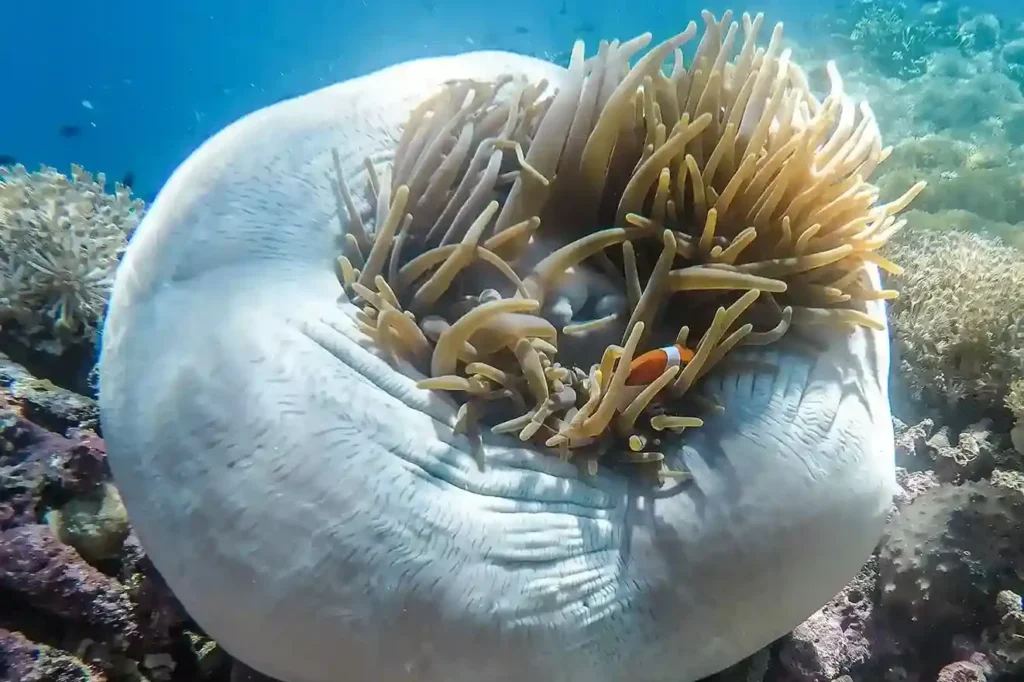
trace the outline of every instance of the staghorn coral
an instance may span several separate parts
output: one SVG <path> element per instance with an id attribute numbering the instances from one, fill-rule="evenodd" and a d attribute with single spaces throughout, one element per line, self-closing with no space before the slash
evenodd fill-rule
<path id="1" fill-rule="evenodd" d="M 870 283 L 864 264 L 900 271 L 875 251 L 904 224 L 896 217 L 925 186 L 919 182 L 889 204 L 878 204 L 878 190 L 865 180 L 887 156 L 871 108 L 848 97 L 834 63 L 827 66 L 831 92 L 820 102 L 783 45 L 780 24 L 764 49 L 756 45 L 763 15 L 735 22 L 703 12 L 706 30 L 689 69 L 680 48 L 697 35 L 696 24 L 652 49 L 631 68 L 628 61 L 651 41 L 649 33 L 623 43 L 601 43 L 597 56 L 585 60 L 582 41 L 573 48 L 569 84 L 552 95 L 509 78 L 495 83 L 454 82 L 412 112 L 397 149 L 390 178 L 380 178 L 368 161 L 370 191 L 376 202 L 376 232 L 369 237 L 338 170 L 335 186 L 340 214 L 351 216 L 338 274 L 349 297 L 361 306 L 359 326 L 393 361 L 405 360 L 430 377 L 418 385 L 460 395 L 459 430 L 473 433 L 488 417 L 493 431 L 536 441 L 595 470 L 597 461 L 654 466 L 661 477 L 679 474 L 661 469 L 660 433 L 702 425 L 686 392 L 736 345 L 764 345 L 782 338 L 792 324 L 807 329 L 820 325 L 884 327 L 864 312 L 862 302 L 894 296 Z M 687 358 L 633 381 L 652 351 L 670 353 L 673 345 Z M 662 73 L 663 61 L 676 54 L 671 75 Z"/>
<path id="2" fill-rule="evenodd" d="M 73 164 L 70 178 L 49 167 L 31 173 L 19 164 L 12 168 L 0 167 L 0 320 L 15 321 L 22 337 L 39 341 L 55 341 L 58 354 L 66 345 L 79 341 L 94 342 L 105 308 L 115 269 L 128 238 L 141 218 L 145 206 L 141 200 L 131 198 L 129 188 L 116 183 L 113 195 L 104 191 L 105 178 L 102 173 L 94 176 Z"/>
<path id="3" fill-rule="evenodd" d="M 893 334 L 902 357 L 900 370 L 914 397 L 933 405 L 958 406 L 968 405 L 975 410 L 1001 412 L 1012 382 L 1024 375 L 1024 263 L 1018 251 L 994 239 L 957 231 L 945 232 L 927 231 L 906 231 L 887 245 L 887 255 L 906 265 L 907 273 L 896 283 L 901 295 L 892 304 Z"/>

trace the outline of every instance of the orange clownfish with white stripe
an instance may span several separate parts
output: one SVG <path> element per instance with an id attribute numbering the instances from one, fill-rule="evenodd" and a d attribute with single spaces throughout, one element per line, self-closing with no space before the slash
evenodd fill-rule
<path id="1" fill-rule="evenodd" d="M 668 368 L 684 365 L 692 360 L 695 354 L 691 349 L 679 344 L 675 344 L 651 350 L 633 359 L 629 366 L 630 371 L 626 380 L 626 386 L 645 386 L 655 382 Z"/>

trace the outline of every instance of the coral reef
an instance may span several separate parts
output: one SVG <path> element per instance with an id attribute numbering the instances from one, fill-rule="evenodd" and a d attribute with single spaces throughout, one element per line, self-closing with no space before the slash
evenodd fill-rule
<path id="1" fill-rule="evenodd" d="M 768 651 L 770 666 L 750 679 L 766 682 L 913 680 L 1014 680 L 1024 675 L 1021 593 L 1024 588 L 1024 563 L 1019 540 L 1024 504 L 1024 347 L 1024 287 L 1024 176 L 1021 144 L 1024 140 L 1024 41 L 1020 27 L 946 3 L 928 3 L 917 12 L 895 2 L 863 0 L 836 25 L 863 29 L 840 39 L 850 50 L 842 57 L 848 90 L 871 101 L 883 131 L 895 146 L 877 181 L 885 197 L 895 198 L 921 177 L 929 182 L 886 254 L 906 267 L 906 273 L 888 282 L 902 294 L 890 307 L 893 338 L 893 403 L 897 414 L 916 418 L 906 424 L 895 418 L 899 492 L 887 534 L 860 575 L 833 600 Z M 898 41 L 912 38 L 918 51 L 889 49 Z M 811 68 L 811 78 L 824 83 L 823 68 Z M 834 42 L 818 60 L 835 57 Z M 812 64 L 816 47 L 799 59 Z"/>
<path id="2" fill-rule="evenodd" d="M 818 23 L 818 28 L 828 33 L 849 51 L 863 56 L 879 72 L 888 76 L 908 77 L 918 75 L 924 71 L 931 53 L 937 49 L 953 47 L 970 40 L 970 34 L 961 35 L 955 23 L 944 20 L 943 12 L 923 12 L 910 9 L 906 3 L 895 0 L 851 0 L 838 13 L 822 16 Z"/>
<path id="3" fill-rule="evenodd" d="M 5 681 L 16 682 L 48 682 L 52 681 L 67 682 L 79 681 L 84 682 L 103 680 L 103 676 L 80 659 L 63 650 L 44 644 L 35 643 L 20 633 L 0 628 L 0 674 Z"/>
<path id="4" fill-rule="evenodd" d="M 59 354 L 71 343 L 94 342 L 104 312 L 115 269 L 128 238 L 140 220 L 144 209 L 143 201 L 131 198 L 131 189 L 117 183 L 112 195 L 105 192 L 105 177 L 102 173 L 94 177 L 79 166 L 72 166 L 70 178 L 49 167 L 30 173 L 20 164 L 12 168 L 0 167 L 0 321 L 16 323 L 18 335 L 29 340 L 29 344 Z"/>
<path id="5" fill-rule="evenodd" d="M 940 35 L 920 55 L 919 68 L 900 69 L 899 78 L 878 63 L 892 57 L 861 34 L 859 47 L 842 38 L 849 51 L 842 57 L 849 90 L 871 101 L 886 139 L 893 141 L 893 150 L 876 181 L 884 197 L 896 197 L 921 178 L 929 184 L 905 215 L 908 225 L 890 244 L 888 254 L 907 266 L 907 274 L 888 282 L 902 294 L 893 304 L 894 366 L 894 402 L 903 417 L 936 416 L 956 431 L 981 418 L 992 418 L 996 431 L 1009 436 L 1019 452 L 1024 452 L 1024 383 L 1024 332 L 1020 324 L 1024 240 L 1024 25 L 947 1 L 927 3 L 915 10 L 891 0 L 858 0 L 847 11 L 821 19 L 826 26 L 840 27 L 884 16 L 894 21 L 871 29 L 876 34 Z M 827 48 L 817 60 L 836 57 Z M 812 76 L 823 81 L 820 65 Z M 815 45 L 804 61 L 814 61 Z M 925 309 L 936 316 L 926 321 Z"/>
<path id="6" fill-rule="evenodd" d="M 901 293 L 891 306 L 892 330 L 900 358 L 899 371 L 916 399 L 959 409 L 966 420 L 1000 411 L 1010 396 L 1010 385 L 1024 377 L 1024 260 L 1019 251 L 992 239 L 968 232 L 927 230 L 928 221 L 915 220 L 912 228 L 888 245 L 888 254 L 907 269 L 892 282 Z"/>
<path id="7" fill-rule="evenodd" d="M 871 101 L 883 132 L 895 147 L 877 179 L 884 198 L 896 198 L 921 177 L 929 182 L 889 254 L 908 268 L 890 283 L 902 293 L 892 306 L 894 401 L 896 418 L 898 482 L 890 526 L 876 553 L 852 582 L 790 635 L 715 678 L 719 682 L 846 682 L 1021 679 L 1024 674 L 1024 558 L 1019 537 L 1024 515 L 1024 271 L 1024 35 L 1019 27 L 945 3 L 931 3 L 918 10 L 887 0 L 855 0 L 844 16 L 826 17 L 825 26 L 849 52 L 842 60 L 848 90 Z M 231 661 L 179 608 L 128 528 L 105 462 L 105 451 L 92 401 L 37 377 L 0 354 L 0 604 L 0 680 L 260 680 L 261 676 Z M 30 346 L 55 350 L 94 336 L 102 314 L 110 274 L 144 207 L 121 189 L 105 195 L 102 180 L 74 168 L 70 180 L 49 168 L 37 173 L 0 168 L 0 246 L 3 312 Z M 802 64 L 815 63 L 815 48 L 796 46 Z M 823 57 L 808 75 L 819 87 L 824 81 Z M 75 248 L 89 244 L 84 261 Z"/>
<path id="8" fill-rule="evenodd" d="M 96 432 L 96 410 L 93 401 L 34 378 L 22 367 L 0 354 L 0 604 L 0 680 L 7 682 L 92 680 L 142 681 L 227 679 L 229 664 L 224 654 L 192 624 L 164 585 L 128 527 L 120 500 L 107 469 L 105 444 Z"/>
<path id="9" fill-rule="evenodd" d="M 958 455 L 940 455 L 947 427 L 936 428 L 930 419 L 910 427 L 896 420 L 899 494 L 895 500 L 892 520 L 878 551 L 852 582 L 837 596 L 770 650 L 773 664 L 757 682 L 873 682 L 877 680 L 1010 680 L 1024 672 L 1021 631 L 1024 621 L 1019 593 L 1024 584 L 1024 558 L 1018 538 L 1024 507 L 1024 493 L 1020 486 L 1021 458 L 997 445 L 998 437 L 976 425 L 968 438 L 961 435 Z M 945 483 L 933 468 L 943 456 L 955 460 L 967 460 L 979 441 L 984 442 L 983 464 L 959 473 L 976 474 L 979 479 Z M 994 466 L 1017 467 L 1002 471 Z"/>
<path id="10" fill-rule="evenodd" d="M 1010 435 L 1014 446 L 1018 452 L 1024 453 L 1024 378 L 1017 378 L 1011 382 L 1006 399 L 1006 406 L 1011 412 L 1015 419 L 1015 425 L 1011 430 Z"/>
<path id="11" fill-rule="evenodd" d="M 893 152 L 875 179 L 885 197 L 895 197 L 921 178 L 929 183 L 907 216 L 912 232 L 920 222 L 942 229 L 953 226 L 963 230 L 998 236 L 1011 246 L 1024 246 L 1024 231 L 1019 224 L 1024 216 L 1024 173 L 1021 168 L 1024 137 L 1024 71 L 1020 65 L 1024 55 L 1024 26 L 946 2 L 933 2 L 912 10 L 904 7 L 901 20 L 877 30 L 923 32 L 932 31 L 913 27 L 942 25 L 942 35 L 956 34 L 955 46 L 946 39 L 932 42 L 921 54 L 920 67 L 898 77 L 865 53 L 877 49 L 885 59 L 888 54 L 865 39 L 861 48 L 850 47 L 839 55 L 849 91 L 870 101 L 885 138 L 893 143 Z M 836 58 L 836 41 L 793 48 L 804 64 L 818 61 L 817 69 L 811 68 L 812 81 L 824 82 L 824 59 Z M 850 21 L 871 9 L 870 13 L 892 13 L 898 4 L 888 0 L 860 0 L 854 13 L 822 17 L 826 26 Z"/>
<path id="12" fill-rule="evenodd" d="M 945 631 L 951 635 L 968 631 L 976 621 L 990 619 L 991 597 L 1004 589 L 1021 589 L 1024 585 L 1024 575 L 1016 576 L 1017 567 L 1024 566 L 1024 550 L 1019 541 L 1019 528 L 1024 519 L 1024 497 L 1018 491 L 997 487 L 985 480 L 957 485 L 945 483 L 923 492 L 894 519 L 879 553 L 880 605 L 895 617 L 905 620 L 903 631 L 915 638 L 933 638 L 937 632 Z"/>

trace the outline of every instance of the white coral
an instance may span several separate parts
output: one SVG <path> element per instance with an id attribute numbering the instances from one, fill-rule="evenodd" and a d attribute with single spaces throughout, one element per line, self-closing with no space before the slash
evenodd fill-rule
<path id="1" fill-rule="evenodd" d="M 131 197 L 130 189 L 117 183 L 114 194 L 104 192 L 105 176 L 101 173 L 94 177 L 79 166 L 73 164 L 70 178 L 44 165 L 39 172 L 28 173 L 21 164 L 11 168 L 0 168 L 0 320 L 16 320 L 23 334 L 32 337 L 50 337 L 62 343 L 83 339 L 94 341 L 103 316 L 115 269 L 129 237 L 141 219 L 145 203 Z"/>

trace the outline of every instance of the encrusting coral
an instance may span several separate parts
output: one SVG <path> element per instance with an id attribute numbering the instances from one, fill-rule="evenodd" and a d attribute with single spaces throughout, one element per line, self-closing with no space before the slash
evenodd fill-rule
<path id="1" fill-rule="evenodd" d="M 30 173 L 20 164 L 12 168 L 0 167 L 0 320 L 16 321 L 22 336 L 57 343 L 57 349 L 78 341 L 94 341 L 105 309 L 115 270 L 129 236 L 141 219 L 145 203 L 132 197 L 129 188 L 116 183 L 113 195 L 105 192 L 105 177 L 102 173 L 94 176 L 73 164 L 70 178 L 49 167 Z"/>
<path id="2" fill-rule="evenodd" d="M 896 217 L 925 186 L 920 182 L 895 201 L 879 205 L 877 188 L 866 179 L 887 156 L 871 108 L 848 97 L 835 64 L 827 65 L 832 89 L 822 102 L 810 91 L 805 74 L 782 46 L 782 25 L 775 26 L 767 47 L 756 46 L 763 17 L 744 14 L 741 23 L 703 12 L 706 29 L 688 68 L 680 48 L 697 35 L 696 23 L 650 50 L 631 68 L 628 61 L 650 43 L 650 33 L 624 42 L 602 42 L 596 56 L 585 59 L 583 42 L 576 42 L 564 85 L 546 97 L 547 84 L 530 85 L 510 76 L 497 82 L 453 82 L 412 112 L 395 154 L 391 177 L 380 177 L 367 162 L 376 209 L 376 232 L 368 235 L 336 162 L 339 214 L 350 218 L 339 261 L 339 279 L 360 310 L 359 325 L 393 361 L 405 360 L 429 377 L 419 387 L 455 392 L 461 402 L 456 429 L 477 436 L 479 424 L 546 446 L 594 471 L 598 463 L 623 463 L 670 477 L 657 450 L 663 433 L 703 424 L 694 412 L 717 407 L 692 400 L 688 391 L 735 346 L 769 344 L 801 325 L 884 326 L 864 312 L 862 302 L 895 295 L 871 284 L 865 263 L 896 273 L 901 269 L 875 252 L 904 224 Z M 674 54 L 674 66 L 667 76 L 662 64 Z"/>

